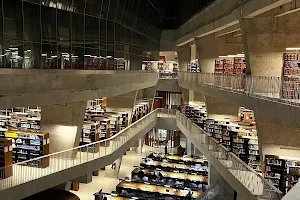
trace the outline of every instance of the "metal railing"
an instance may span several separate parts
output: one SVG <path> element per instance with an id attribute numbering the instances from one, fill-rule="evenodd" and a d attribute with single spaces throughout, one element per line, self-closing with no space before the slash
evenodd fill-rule
<path id="1" fill-rule="evenodd" d="M 212 152 L 225 167 L 250 191 L 253 195 L 261 198 L 262 199 L 275 200 L 280 200 L 283 196 L 282 192 L 275 187 L 266 180 L 254 170 L 239 158 L 233 153 L 228 151 L 226 147 L 225 147 L 216 140 L 208 135 L 206 132 L 181 113 L 181 112 L 177 111 L 176 116 L 177 122 L 181 123 L 193 136 L 194 138 L 198 139 L 198 142 L 211 152 Z"/>
<path id="2" fill-rule="evenodd" d="M 176 118 L 176 111 L 178 110 L 174 109 L 166 109 L 161 108 L 157 109 L 158 111 L 158 117 L 172 118 Z"/>
<path id="3" fill-rule="evenodd" d="M 5 179 L 0 180 L 0 191 L 38 179 L 60 171 L 68 169 L 91 161 L 111 154 L 115 151 L 154 121 L 157 119 L 158 109 L 150 113 L 129 126 L 114 136 L 108 139 L 103 140 L 86 145 L 81 146 L 40 157 L 22 162 L 11 165 L 13 166 L 4 167 L 0 169 L 0 173 L 1 177 L 5 177 L 5 171 L 13 169 L 13 175 Z M 49 166 L 45 168 L 40 168 L 30 167 L 30 164 L 37 162 L 43 159 L 49 159 Z M 99 149 L 99 151 L 95 152 L 96 149 Z"/>
<path id="4" fill-rule="evenodd" d="M 159 72 L 159 79 L 177 79 L 178 77 L 178 73 L 176 72 L 165 72 L 161 71 L 163 72 Z"/>
<path id="5" fill-rule="evenodd" d="M 270 100 L 279 102 L 284 103 L 295 106 L 300 106 L 300 83 L 296 82 L 288 81 L 288 78 L 276 77 L 254 76 L 249 75 L 229 74 L 200 73 L 182 72 L 178 72 L 178 81 L 186 81 L 193 84 L 200 85 L 204 85 L 218 88 L 224 90 L 226 90 L 251 96 Z"/>

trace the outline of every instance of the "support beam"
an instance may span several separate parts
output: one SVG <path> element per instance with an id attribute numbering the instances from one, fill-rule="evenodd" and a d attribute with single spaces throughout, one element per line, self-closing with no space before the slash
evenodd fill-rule
<path id="1" fill-rule="evenodd" d="M 129 120 L 129 124 L 131 124 L 132 113 L 133 109 L 136 99 L 137 95 L 137 91 L 135 91 L 122 95 L 118 96 L 109 98 L 107 100 L 107 108 L 106 108 L 108 112 L 119 112 L 123 111 L 128 113 Z"/>
<path id="2" fill-rule="evenodd" d="M 224 120 L 225 119 L 237 119 L 239 105 L 232 104 L 214 97 L 205 95 L 205 99 L 207 110 L 207 118 L 210 119 Z"/>
<path id="3" fill-rule="evenodd" d="M 188 61 L 189 63 L 191 59 L 190 54 L 191 56 L 190 50 L 191 52 L 190 46 L 182 46 L 184 47 L 180 47 L 177 52 L 178 52 L 179 67 L 179 71 L 187 71 Z"/>
<path id="4" fill-rule="evenodd" d="M 261 76 L 273 76 L 278 77 L 282 75 L 283 59 L 283 54 L 286 50 L 287 47 L 300 47 L 300 35 L 299 37 L 300 30 L 296 28 L 300 21 L 300 11 L 296 12 L 280 17 L 274 17 L 277 13 L 276 9 L 268 12 L 258 16 L 251 19 L 241 19 L 240 21 L 242 29 L 244 41 L 244 46 L 246 55 L 247 65 L 250 67 L 252 75 Z"/>
<path id="5" fill-rule="evenodd" d="M 259 146 L 260 146 L 261 161 L 265 161 L 264 160 L 265 155 L 274 155 L 291 157 L 300 159 L 300 131 L 299 127 L 295 127 L 291 126 L 284 122 L 276 119 L 270 116 L 268 117 L 263 114 L 259 110 L 255 112 L 255 117 L 257 126 Z"/>
<path id="6" fill-rule="evenodd" d="M 54 105 L 42 106 L 41 123 L 41 129 L 49 133 L 51 142 L 50 143 L 50 153 L 54 153 L 60 151 L 73 148 L 79 146 L 80 139 L 86 108 L 87 102 L 77 102 L 73 103 L 68 103 L 64 105 Z M 77 154 L 77 150 L 72 153 L 72 155 L 67 155 L 74 158 Z"/>
<path id="7" fill-rule="evenodd" d="M 234 199 L 234 190 L 226 181 L 222 176 L 215 168 L 213 165 L 209 164 L 209 185 L 212 186 L 216 184 L 219 184 L 223 192 L 221 193 L 224 193 L 219 195 L 223 195 L 222 198 L 222 200 L 230 200 Z"/>

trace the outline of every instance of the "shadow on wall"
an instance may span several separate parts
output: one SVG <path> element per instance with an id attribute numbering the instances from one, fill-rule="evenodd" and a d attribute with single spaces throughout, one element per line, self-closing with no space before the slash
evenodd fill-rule
<path id="1" fill-rule="evenodd" d="M 62 200 L 80 200 L 80 198 L 74 194 L 67 191 L 56 189 L 49 189 L 31 196 L 24 199 L 22 200 L 42 200 L 40 199 L 47 200 L 55 200 L 53 199 Z"/>

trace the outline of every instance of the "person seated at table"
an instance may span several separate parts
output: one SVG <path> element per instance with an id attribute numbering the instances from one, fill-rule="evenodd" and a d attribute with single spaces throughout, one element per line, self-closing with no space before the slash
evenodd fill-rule
<path id="1" fill-rule="evenodd" d="M 145 182 L 148 182 L 149 180 L 150 179 L 146 176 L 145 176 L 141 179 Z"/>
<path id="2" fill-rule="evenodd" d="M 201 190 L 202 190 L 203 186 L 201 183 L 199 184 L 198 185 L 198 189 Z"/>
<path id="3" fill-rule="evenodd" d="M 189 190 L 188 194 L 186 195 L 186 199 L 191 200 L 192 198 L 192 194 L 194 193 Z"/>
<path id="4" fill-rule="evenodd" d="M 195 183 L 193 182 L 190 184 L 192 188 L 197 188 L 199 186 Z"/>
<path id="5" fill-rule="evenodd" d="M 148 158 L 155 159 L 156 158 L 152 152 L 148 157 Z"/>
<path id="6" fill-rule="evenodd" d="M 145 175 L 145 173 L 141 170 L 139 170 L 138 175 L 138 176 L 141 180 Z"/>
<path id="7" fill-rule="evenodd" d="M 174 181 L 171 179 L 169 179 L 167 183 L 168 185 L 173 186 L 174 185 Z"/>
<path id="8" fill-rule="evenodd" d="M 163 177 L 162 173 L 160 172 L 159 171 L 157 175 L 158 179 L 162 179 Z"/>
<path id="9" fill-rule="evenodd" d="M 125 190 L 122 190 L 120 195 L 123 196 L 128 197 L 129 193 Z"/>
<path id="10" fill-rule="evenodd" d="M 189 158 L 189 157 L 185 151 L 183 157 L 184 158 Z"/>

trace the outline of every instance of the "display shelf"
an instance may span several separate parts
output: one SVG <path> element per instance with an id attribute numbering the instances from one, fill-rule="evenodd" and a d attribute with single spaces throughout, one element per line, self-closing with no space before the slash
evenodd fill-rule
<path id="1" fill-rule="evenodd" d="M 36 158 L 44 156 L 49 154 L 49 133 L 38 132 L 30 131 L 21 131 L 17 129 L 15 130 L 11 130 L 5 131 L 4 134 L 0 135 L 0 137 L 13 140 L 12 141 L 13 153 L 13 163 L 17 163 Z M 27 165 L 32 166 L 38 167 L 45 168 L 49 166 L 49 157 L 44 157 L 46 158 L 42 158 L 27 163 Z"/>
<path id="2" fill-rule="evenodd" d="M 192 60 L 194 61 L 190 61 L 188 64 L 188 72 L 201 72 L 201 71 L 198 60 Z"/>
<path id="3" fill-rule="evenodd" d="M 236 74 L 245 74 L 246 72 L 246 61 L 244 57 L 235 57 L 234 60 L 234 69 L 233 73 Z"/>
<path id="4" fill-rule="evenodd" d="M 7 139 L 1 138 L 0 139 L 0 167 L 3 168 L 5 167 L 5 169 L 1 170 L 0 177 L 0 179 L 4 179 L 9 177 L 13 175 L 13 171 L 12 166 L 13 162 L 12 147 L 12 141 Z"/>
<path id="5" fill-rule="evenodd" d="M 99 135 L 99 131 L 100 125 L 101 124 L 88 121 L 85 121 L 83 125 L 81 137 L 80 144 L 81 145 L 91 144 L 92 143 L 97 142 L 100 140 Z M 99 152 L 99 150 L 100 146 L 99 143 L 95 144 L 91 147 L 88 148 L 91 148 L 87 151 L 95 153 Z"/>
<path id="6" fill-rule="evenodd" d="M 282 90 L 282 98 L 291 99 L 300 99 L 300 94 L 296 91 L 299 91 L 300 87 L 300 83 L 299 79 L 300 75 L 300 54 L 296 53 L 286 53 L 283 55 L 284 59 L 283 73 Z"/>
<path id="7" fill-rule="evenodd" d="M 287 191 L 287 171 L 286 160 L 282 159 L 278 158 L 280 157 L 270 155 L 266 155 L 265 158 L 265 163 L 266 167 L 265 174 L 265 178 L 272 184 L 285 194 Z"/>

